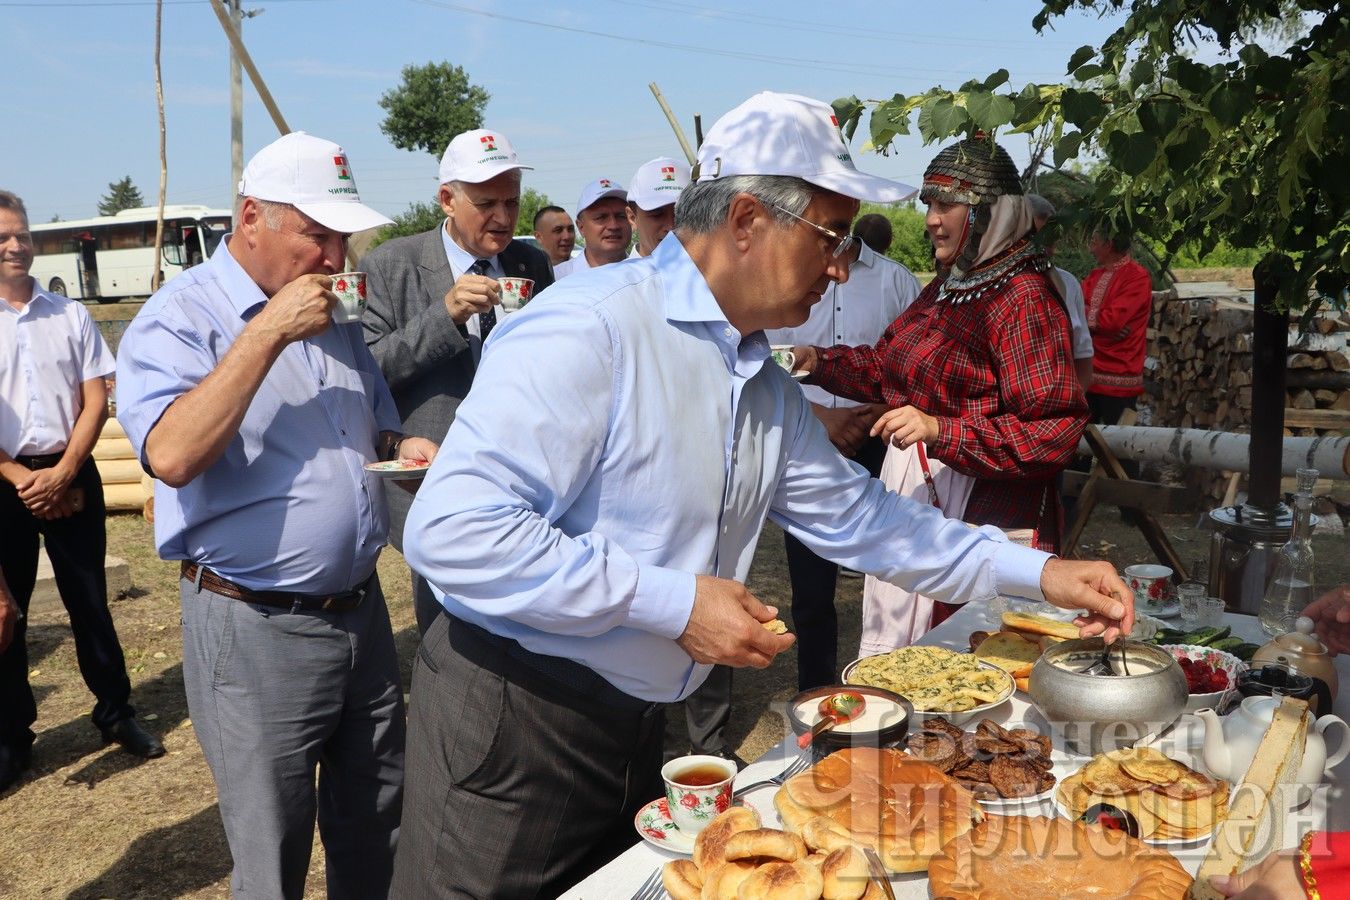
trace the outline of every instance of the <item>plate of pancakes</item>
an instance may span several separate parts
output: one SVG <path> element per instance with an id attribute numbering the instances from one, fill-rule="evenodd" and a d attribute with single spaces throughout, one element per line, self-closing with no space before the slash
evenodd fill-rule
<path id="1" fill-rule="evenodd" d="M 1105 804 L 1130 814 L 1137 821 L 1140 840 L 1156 846 L 1184 847 L 1206 840 L 1228 813 L 1229 786 L 1226 782 L 1212 778 L 1164 755 L 1153 747 L 1122 749 L 1095 756 L 1074 773 L 1062 779 L 1055 793 L 1056 805 L 1066 818 L 1077 820 L 1094 807 Z"/>

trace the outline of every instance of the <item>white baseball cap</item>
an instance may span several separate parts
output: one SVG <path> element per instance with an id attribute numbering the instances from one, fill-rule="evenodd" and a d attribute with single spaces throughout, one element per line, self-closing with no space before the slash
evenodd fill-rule
<path id="1" fill-rule="evenodd" d="M 915 187 L 858 171 L 831 106 L 808 97 L 766 91 L 755 95 L 718 119 L 706 136 L 698 152 L 694 178 L 699 182 L 734 175 L 764 175 L 795 176 L 812 184 L 855 199 L 884 203 L 899 201 L 915 194 Z"/>
<path id="2" fill-rule="evenodd" d="M 450 141 L 441 159 L 438 176 L 440 184 L 456 181 L 468 183 L 481 183 L 509 170 L 533 170 L 533 166 L 520 165 L 517 154 L 509 140 L 499 132 L 489 129 L 475 129 L 458 135 Z"/>
<path id="3" fill-rule="evenodd" d="M 660 157 L 642 164 L 634 175 L 626 198 L 647 212 L 676 203 L 685 187 L 690 183 L 690 167 L 684 163 L 672 157 Z"/>
<path id="4" fill-rule="evenodd" d="M 627 190 L 617 182 L 606 178 L 599 178 L 586 186 L 581 193 L 576 209 L 577 213 L 582 212 L 598 201 L 608 197 L 627 198 Z"/>
<path id="5" fill-rule="evenodd" d="M 245 168 L 238 186 L 238 194 L 266 201 L 290 204 L 326 228 L 348 234 L 391 224 L 392 220 L 361 203 L 347 155 L 342 147 L 335 143 L 298 131 L 283 136 L 256 153 Z"/>

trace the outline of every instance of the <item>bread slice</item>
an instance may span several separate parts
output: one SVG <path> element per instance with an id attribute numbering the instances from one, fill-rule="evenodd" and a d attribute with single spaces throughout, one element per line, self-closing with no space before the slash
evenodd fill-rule
<path id="1" fill-rule="evenodd" d="M 1032 667 L 1041 654 L 1041 649 L 1038 643 L 1011 632 L 997 632 L 984 640 L 975 651 L 975 657 L 1003 669 L 1015 678 L 1029 676 Z"/>
<path id="2" fill-rule="evenodd" d="M 1240 784 L 1232 791 L 1227 818 L 1215 830 L 1212 844 L 1187 895 L 1190 900 L 1219 900 L 1223 896 L 1209 885 L 1209 876 L 1237 874 L 1258 862 L 1270 847 L 1285 847 L 1289 843 L 1279 831 L 1294 824 L 1286 813 L 1297 790 L 1296 775 L 1303 758 L 1310 717 L 1306 701 L 1286 697 L 1277 708 L 1252 761 Z"/>
<path id="3" fill-rule="evenodd" d="M 1004 628 L 1038 635 L 1048 635 L 1066 639 L 1075 639 L 1079 637 L 1079 628 L 1070 622 L 1065 622 L 1038 615 L 1011 611 L 1002 614 L 1002 624 Z"/>

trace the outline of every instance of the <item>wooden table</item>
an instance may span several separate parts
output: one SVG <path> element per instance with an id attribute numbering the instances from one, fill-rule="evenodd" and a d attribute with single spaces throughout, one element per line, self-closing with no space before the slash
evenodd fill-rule
<path id="1" fill-rule="evenodd" d="M 561 896 L 570 900 L 612 900 L 631 897 L 653 870 L 680 855 L 640 842 Z M 1335 768 L 1330 779 L 1324 780 L 1309 803 L 1289 815 L 1281 846 L 1295 846 L 1303 832 L 1311 828 L 1350 829 L 1350 803 L 1345 800 L 1345 785 L 1350 782 L 1350 758 Z M 992 630 L 993 616 L 985 606 L 970 603 L 919 641 L 965 652 L 969 649 L 968 636 L 973 630 Z M 1197 718 L 1186 714 L 1158 747 L 1168 755 L 1203 770 L 1199 757 L 1204 728 Z M 745 783 L 768 778 L 782 771 L 798 755 L 794 736 L 788 733 L 777 746 L 738 776 L 738 782 Z M 988 716 L 1001 724 L 1028 722 L 1043 728 L 1043 720 L 1021 692 Z M 1232 628 L 1232 634 L 1254 643 L 1267 643 L 1256 617 L 1225 613 L 1224 623 Z M 924 872 L 894 877 L 891 881 L 897 898 L 928 898 L 927 878 Z M 1332 711 L 1350 722 L 1350 656 L 1342 654 L 1335 659 L 1342 689 Z M 767 828 L 781 824 L 772 805 L 773 787 L 752 791 L 743 801 L 759 810 Z M 1208 849 L 1208 841 L 1170 850 L 1193 875 Z M 1060 753 L 1057 747 L 1054 774 L 1061 779 L 1085 763 L 1087 758 Z M 1024 815 L 1056 815 L 1052 801 L 1021 809 Z M 1031 609 L 1034 605 L 1012 600 L 1012 607 Z M 1334 750 L 1339 739 L 1333 734 L 1329 751 Z"/>

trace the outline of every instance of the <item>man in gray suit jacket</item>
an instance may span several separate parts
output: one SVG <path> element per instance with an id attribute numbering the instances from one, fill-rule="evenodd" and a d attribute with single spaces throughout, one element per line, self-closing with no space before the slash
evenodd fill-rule
<path id="1" fill-rule="evenodd" d="M 380 245 L 363 259 L 360 268 L 367 272 L 368 303 L 363 322 L 366 342 L 389 382 L 406 434 L 426 437 L 442 443 L 460 402 L 469 391 L 485 339 L 496 322 L 501 293 L 497 278 L 510 276 L 534 279 L 534 293 L 553 283 L 552 270 L 544 253 L 512 238 L 518 221 L 522 170 L 533 168 L 521 165 L 509 141 L 498 132 L 480 128 L 454 137 L 441 160 L 438 199 L 447 217 L 443 226 L 426 233 L 398 238 Z M 386 489 L 393 545 L 402 552 L 404 524 L 412 495 L 400 489 Z M 413 598 L 419 631 L 424 633 L 441 610 L 423 579 L 413 572 Z"/>

